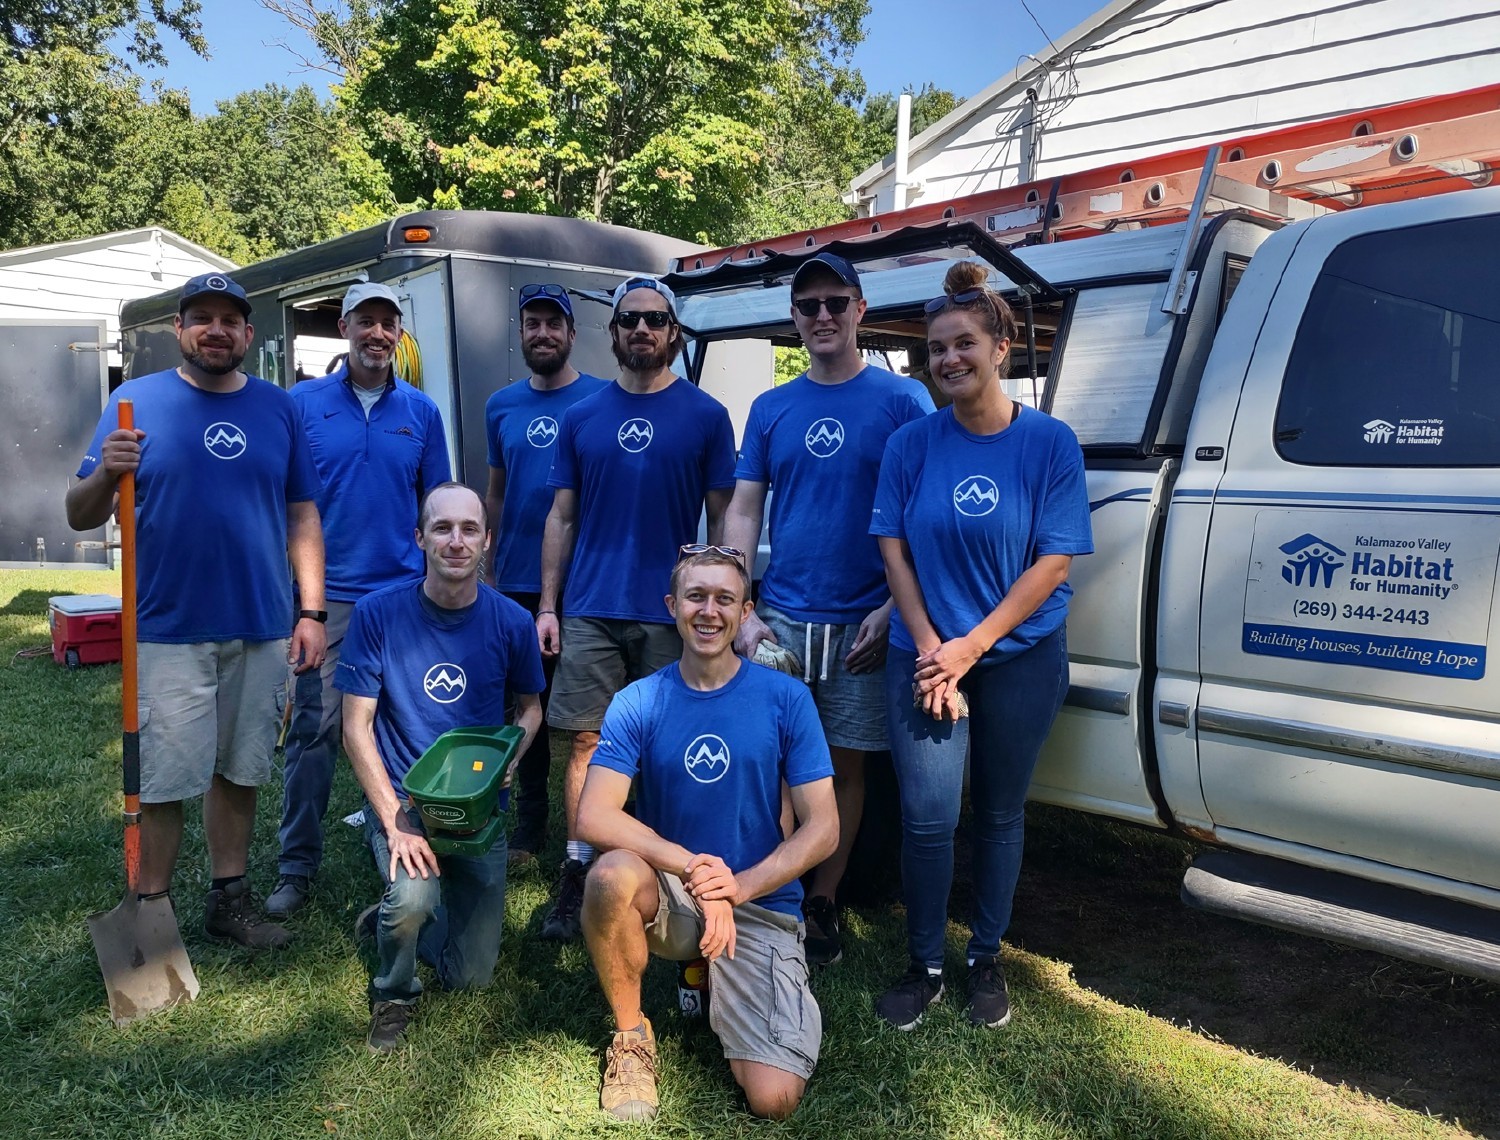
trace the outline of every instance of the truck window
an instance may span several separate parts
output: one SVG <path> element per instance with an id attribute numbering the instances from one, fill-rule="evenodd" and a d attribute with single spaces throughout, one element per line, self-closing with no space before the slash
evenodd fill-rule
<path id="1" fill-rule="evenodd" d="M 1173 327 L 1171 319 L 1158 308 L 1163 287 L 1159 282 L 1087 289 L 1078 294 L 1057 368 L 1050 412 L 1073 428 L 1082 445 L 1139 445 L 1160 379 Z"/>
<path id="2" fill-rule="evenodd" d="M 1291 462 L 1316 465 L 1452 467 L 1500 465 L 1500 259 L 1500 216 L 1461 219 L 1365 235 L 1347 241 L 1330 254 L 1312 291 L 1287 367 L 1275 425 L 1278 452 Z"/>

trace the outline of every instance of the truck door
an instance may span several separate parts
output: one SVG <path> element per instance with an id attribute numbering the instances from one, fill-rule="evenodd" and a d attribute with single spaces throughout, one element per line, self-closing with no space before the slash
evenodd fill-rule
<path id="1" fill-rule="evenodd" d="M 1482 190 L 1319 218 L 1299 234 L 1279 234 L 1278 255 L 1295 240 L 1255 338 L 1217 486 L 1201 492 L 1210 499 L 1199 628 L 1201 687 L 1185 728 L 1196 735 L 1203 805 L 1219 838 L 1238 847 L 1462 899 L 1500 882 L 1500 675 L 1487 654 L 1495 646 L 1497 553 L 1500 549 L 1500 306 L 1500 191 Z M 1203 382 L 1211 384 L 1222 343 Z M 1200 436 L 1188 447 L 1225 442 Z"/>

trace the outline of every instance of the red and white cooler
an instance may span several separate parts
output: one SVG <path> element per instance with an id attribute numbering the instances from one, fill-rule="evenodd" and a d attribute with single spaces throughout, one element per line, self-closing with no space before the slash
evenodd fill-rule
<path id="1" fill-rule="evenodd" d="M 122 658 L 122 600 L 109 594 L 56 596 L 49 599 L 49 612 L 54 660 L 74 668 L 88 664 L 119 662 Z"/>

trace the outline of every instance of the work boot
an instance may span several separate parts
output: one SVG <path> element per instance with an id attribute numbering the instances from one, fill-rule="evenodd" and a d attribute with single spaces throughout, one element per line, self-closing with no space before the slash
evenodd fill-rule
<path id="1" fill-rule="evenodd" d="M 374 939 L 378 936 L 378 922 L 381 904 L 377 902 L 366 907 L 357 917 L 354 927 L 354 935 L 356 943 Z"/>
<path id="2" fill-rule="evenodd" d="M 642 1018 L 642 1031 L 630 1030 L 616 1032 L 606 1054 L 606 1063 L 600 1095 L 601 1108 L 617 1119 L 631 1121 L 649 1121 L 656 1117 L 659 1105 L 656 1084 L 656 1044 L 649 1019 Z"/>
<path id="3" fill-rule="evenodd" d="M 831 899 L 821 896 L 815 896 L 808 899 L 805 906 L 806 922 L 805 954 L 808 966 L 826 966 L 838 963 L 842 957 L 842 936 L 841 925 L 835 904 Z"/>
<path id="4" fill-rule="evenodd" d="M 414 1003 L 391 1001 L 374 1001 L 371 1007 L 371 1020 L 367 1038 L 367 1045 L 372 1052 L 380 1053 L 393 1051 L 399 1046 L 415 1010 Z"/>
<path id="5" fill-rule="evenodd" d="M 1001 1028 L 1009 1022 L 1011 1016 L 1007 986 L 999 959 L 989 956 L 977 956 L 969 969 L 967 1017 L 972 1026 L 987 1028 Z"/>
<path id="6" fill-rule="evenodd" d="M 290 943 L 293 935 L 286 928 L 267 920 L 259 902 L 251 892 L 245 879 L 241 877 L 230 882 L 224 888 L 209 891 L 206 898 L 205 933 L 215 940 L 230 941 L 251 949 L 282 949 Z"/>
<path id="7" fill-rule="evenodd" d="M 538 822 L 522 817 L 518 822 L 510 838 L 508 849 L 508 861 L 511 866 L 522 866 L 531 864 L 544 846 L 546 837 L 546 829 L 545 820 Z"/>
<path id="8" fill-rule="evenodd" d="M 279 877 L 276 887 L 266 901 L 266 911 L 268 915 L 279 918 L 288 917 L 304 907 L 311 899 L 311 877 L 299 874 L 284 874 Z"/>
<path id="9" fill-rule="evenodd" d="M 931 974 L 924 963 L 913 961 L 899 981 L 876 1000 L 876 1010 L 879 1016 L 898 1030 L 907 1031 L 914 1029 L 920 1023 L 927 1008 L 941 998 L 944 989 L 941 974 Z"/>
<path id="10" fill-rule="evenodd" d="M 556 902 L 543 921 L 541 936 L 544 940 L 567 941 L 577 939 L 581 934 L 581 914 L 587 865 L 575 859 L 566 859 L 561 867 L 556 887 Z"/>

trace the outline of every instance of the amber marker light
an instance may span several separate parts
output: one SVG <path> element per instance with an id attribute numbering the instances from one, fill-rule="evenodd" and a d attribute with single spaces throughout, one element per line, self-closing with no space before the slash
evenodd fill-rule
<path id="1" fill-rule="evenodd" d="M 404 237 L 407 244 L 417 244 L 429 242 L 431 238 L 431 232 L 428 228 L 420 227 L 412 227 L 404 230 Z"/>

